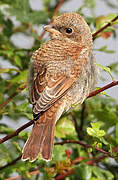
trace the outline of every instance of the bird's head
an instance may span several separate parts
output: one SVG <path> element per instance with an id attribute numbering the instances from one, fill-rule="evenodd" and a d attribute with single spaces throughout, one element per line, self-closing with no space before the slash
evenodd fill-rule
<path id="1" fill-rule="evenodd" d="M 56 17 L 51 24 L 44 27 L 44 29 L 50 33 L 52 39 L 61 39 L 67 38 L 82 45 L 90 45 L 88 46 L 92 47 L 92 35 L 89 27 L 83 18 L 78 14 L 74 12 L 69 12 L 71 13 L 65 13 L 60 16 Z"/>

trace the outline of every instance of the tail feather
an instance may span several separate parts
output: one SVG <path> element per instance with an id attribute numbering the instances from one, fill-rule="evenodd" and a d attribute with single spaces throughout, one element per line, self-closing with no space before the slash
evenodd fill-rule
<path id="1" fill-rule="evenodd" d="M 51 120 L 50 124 L 48 124 L 47 132 L 51 132 L 47 134 L 49 135 L 46 135 L 45 139 L 44 139 L 42 151 L 42 156 L 44 159 L 51 160 L 52 155 L 53 143 L 54 136 L 55 122 L 54 124 Z"/>
<path id="2" fill-rule="evenodd" d="M 52 117 L 48 118 L 44 115 L 44 116 L 41 117 L 40 117 L 38 121 L 36 121 L 34 125 L 31 133 L 30 136 L 27 141 L 23 149 L 23 151 L 22 160 L 26 160 L 29 159 L 29 161 L 34 161 L 40 153 L 41 154 L 43 159 L 48 160 L 50 160 L 52 155 L 52 149 L 53 145 L 54 133 L 56 117 L 54 114 Z M 46 113 L 48 112 L 44 112 L 44 114 Z M 45 117 L 47 118 L 45 119 L 44 117 Z"/>

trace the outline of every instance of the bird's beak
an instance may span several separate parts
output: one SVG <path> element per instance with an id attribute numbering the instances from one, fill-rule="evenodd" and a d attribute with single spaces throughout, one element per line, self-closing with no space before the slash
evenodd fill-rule
<path id="1" fill-rule="evenodd" d="M 52 25 L 46 25 L 45 27 L 44 25 L 44 30 L 49 32 L 50 33 L 55 33 L 57 30 L 52 27 Z"/>

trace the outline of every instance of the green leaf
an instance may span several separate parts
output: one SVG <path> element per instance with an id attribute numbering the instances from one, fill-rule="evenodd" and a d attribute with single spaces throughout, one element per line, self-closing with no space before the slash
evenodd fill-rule
<path id="1" fill-rule="evenodd" d="M 55 136 L 59 138 L 63 138 L 67 136 L 65 135 L 71 135 L 69 134 L 75 135 L 75 129 L 73 124 L 72 121 L 69 120 L 65 117 L 64 117 L 59 120 L 58 121 L 56 125 Z"/>
<path id="2" fill-rule="evenodd" d="M 105 180 L 105 178 L 102 172 L 101 173 L 101 169 L 99 167 L 93 166 L 92 169 L 93 174 L 99 179 L 101 180 Z"/>
<path id="3" fill-rule="evenodd" d="M 80 164 L 80 166 L 76 168 L 75 169 L 75 174 L 77 179 L 86 180 L 90 180 L 92 175 L 92 170 L 91 166 L 86 165 L 84 164 Z"/>
<path id="4" fill-rule="evenodd" d="M 106 53 L 115 53 L 115 51 L 113 50 L 109 50 L 108 51 L 107 46 L 102 46 L 102 47 L 98 49 L 93 49 L 99 51 Z"/>
<path id="5" fill-rule="evenodd" d="M 67 158 L 66 155 L 65 150 L 68 148 L 65 146 L 59 145 L 55 145 L 53 149 L 53 157 L 52 155 L 53 160 L 59 160 L 57 161 L 63 160 Z"/>
<path id="6" fill-rule="evenodd" d="M 13 83 L 18 83 L 18 84 L 22 83 L 26 83 L 27 79 L 27 70 L 25 70 L 21 72 L 20 71 L 19 75 L 16 76 L 10 80 L 7 81 Z"/>
<path id="7" fill-rule="evenodd" d="M 13 6 L 8 8 L 8 11 L 12 14 L 10 15 L 16 16 L 17 20 L 18 20 L 23 23 L 27 23 L 40 24 L 48 23 L 48 15 L 46 11 L 32 11 L 32 9 L 31 9 L 29 4 L 29 0 L 22 0 L 22 2 L 21 4 L 21 0 L 14 0 L 14 2 Z"/>
<path id="8" fill-rule="evenodd" d="M 116 123 L 115 130 L 115 135 L 118 140 L 118 123 Z"/>
<path id="9" fill-rule="evenodd" d="M 115 13 L 111 13 L 113 14 L 109 14 L 106 16 L 100 16 L 96 18 L 96 28 L 99 29 L 106 25 L 107 23 L 111 23 L 112 26 L 112 24 L 117 24 L 118 22 L 118 20 L 116 20 L 116 21 L 112 23 L 110 22 L 118 15 Z M 105 29 L 104 32 L 107 32 L 113 30 L 115 29 L 113 27 L 109 27 Z"/>
<path id="10" fill-rule="evenodd" d="M 111 71 L 109 67 L 104 67 L 104 66 L 100 64 L 96 64 L 97 66 L 108 72 L 110 76 L 112 79 L 112 81 L 114 81 L 114 77 L 112 75 Z"/>
<path id="11" fill-rule="evenodd" d="M 7 73 L 11 71 L 14 71 L 19 72 L 19 70 L 18 69 L 10 68 L 0 68 L 0 73 Z"/>
<path id="12" fill-rule="evenodd" d="M 100 138 L 104 136 L 105 135 L 105 131 L 104 130 L 100 130 L 100 125 L 101 127 L 100 122 L 95 122 L 97 123 L 91 123 L 92 128 L 88 127 L 87 130 L 87 132 L 90 136 Z"/>
<path id="13" fill-rule="evenodd" d="M 22 60 L 19 56 L 15 55 L 14 58 L 14 60 L 17 66 L 21 68 L 22 68 Z"/>

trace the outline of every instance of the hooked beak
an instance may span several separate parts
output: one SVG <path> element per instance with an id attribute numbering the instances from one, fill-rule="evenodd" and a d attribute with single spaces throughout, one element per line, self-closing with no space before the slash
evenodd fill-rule
<path id="1" fill-rule="evenodd" d="M 50 33 L 54 33 L 58 31 L 51 26 L 53 25 L 46 25 L 45 27 L 44 25 L 44 30 L 49 32 Z"/>

